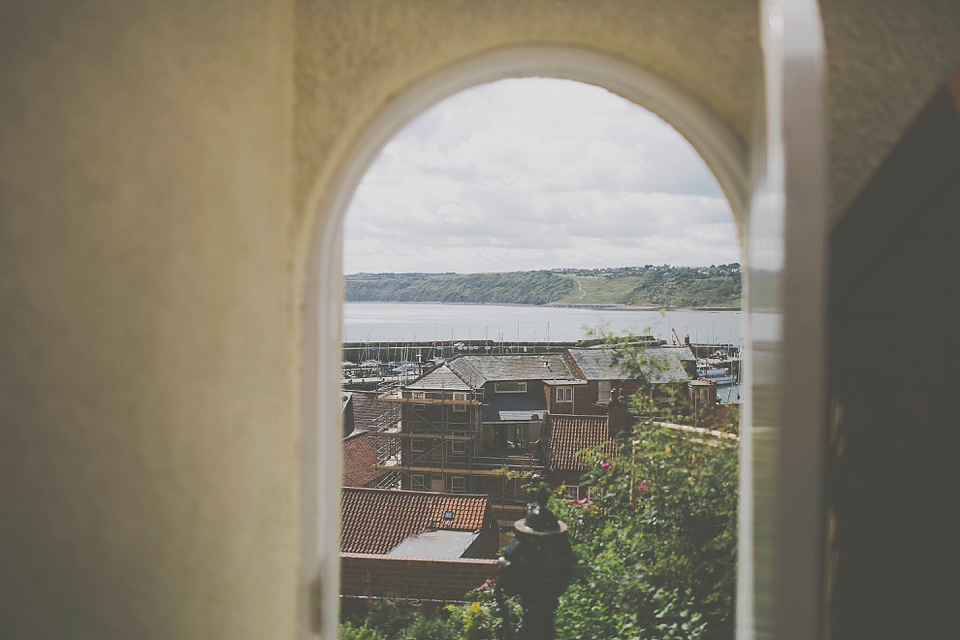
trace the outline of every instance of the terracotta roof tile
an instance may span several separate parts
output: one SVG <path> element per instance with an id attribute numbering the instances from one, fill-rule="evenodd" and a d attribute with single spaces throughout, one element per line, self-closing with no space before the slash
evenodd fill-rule
<path id="1" fill-rule="evenodd" d="M 376 460 L 375 442 L 366 430 L 352 434 L 343 440 L 343 466 L 342 487 L 363 487 L 376 480 L 380 473 L 374 467 Z"/>
<path id="2" fill-rule="evenodd" d="M 355 430 L 373 430 L 394 424 L 400 419 L 400 413 L 399 404 L 377 401 L 377 392 L 353 391 L 352 398 L 354 425 Z"/>
<path id="3" fill-rule="evenodd" d="M 341 513 L 341 552 L 386 554 L 411 534 L 420 533 L 427 529 L 478 531 L 482 529 L 485 516 L 490 508 L 487 496 L 375 489 L 344 488 L 342 492 Z M 452 521 L 445 521 L 444 514 L 449 511 L 454 515 Z"/>
<path id="4" fill-rule="evenodd" d="M 587 467 L 580 452 L 585 449 L 604 444 L 603 451 L 611 456 L 616 455 L 617 449 L 616 445 L 609 435 L 606 416 L 550 416 L 550 432 L 548 442 L 546 466 L 553 470 L 576 471 L 586 471 Z"/>

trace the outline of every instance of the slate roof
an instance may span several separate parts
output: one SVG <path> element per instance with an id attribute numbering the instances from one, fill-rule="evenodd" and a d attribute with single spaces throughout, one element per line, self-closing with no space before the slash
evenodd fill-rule
<path id="1" fill-rule="evenodd" d="M 587 467 L 578 453 L 584 449 L 604 444 L 603 452 L 611 456 L 617 455 L 617 445 L 610 437 L 607 426 L 607 416 L 559 416 L 555 415 L 550 417 L 550 431 L 547 448 L 546 463 L 547 468 L 558 471 L 586 471 Z"/>
<path id="2" fill-rule="evenodd" d="M 386 554 L 412 534 L 418 534 L 430 529 L 464 531 L 477 531 L 482 529 L 485 516 L 490 507 L 487 495 L 449 494 L 426 492 L 353 488 L 343 488 L 342 492 L 341 511 L 341 552 L 350 553 Z M 453 512 L 453 519 L 449 523 L 443 519 L 446 511 Z"/>
<path id="3" fill-rule="evenodd" d="M 377 392 L 369 391 L 352 391 L 352 405 L 355 430 L 370 430 L 393 424 L 400 420 L 400 407 L 395 403 L 376 401 Z"/>
<path id="4" fill-rule="evenodd" d="M 688 347 L 648 347 L 643 352 L 644 358 L 641 369 L 653 383 L 663 383 L 685 381 L 690 378 L 682 364 L 682 359 L 688 359 L 685 352 L 689 352 L 689 357 L 694 358 Z M 613 348 L 569 348 L 567 352 L 578 370 L 588 380 L 626 380 L 632 377 L 621 364 L 614 364 L 614 356 L 617 350 Z"/>
<path id="5" fill-rule="evenodd" d="M 442 390 L 469 391 L 473 389 L 464 379 L 447 364 L 444 364 L 404 387 L 407 389 L 418 390 Z"/>
<path id="6" fill-rule="evenodd" d="M 572 378 L 576 377 L 561 354 L 530 354 L 528 355 L 464 355 L 450 361 L 449 366 L 461 379 L 479 389 L 487 382 L 496 381 L 523 381 Z"/>
<path id="7" fill-rule="evenodd" d="M 480 535 L 478 532 L 441 530 L 436 532 L 431 530 L 420 534 L 412 534 L 387 554 L 392 556 L 434 558 L 449 558 L 454 559 L 461 558 Z"/>
<path id="8" fill-rule="evenodd" d="M 368 431 L 356 431 L 343 440 L 343 463 L 342 486 L 347 487 L 363 487 L 377 479 L 379 472 L 373 468 L 376 462 L 375 442 Z"/>

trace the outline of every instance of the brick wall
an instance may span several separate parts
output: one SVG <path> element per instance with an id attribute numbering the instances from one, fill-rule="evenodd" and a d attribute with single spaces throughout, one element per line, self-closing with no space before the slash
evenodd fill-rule
<path id="1" fill-rule="evenodd" d="M 379 555 L 341 553 L 341 595 L 401 597 L 417 599 L 462 600 L 467 592 L 478 587 L 488 580 L 496 577 L 495 561 L 488 559 L 458 559 L 452 560 L 394 557 Z"/>

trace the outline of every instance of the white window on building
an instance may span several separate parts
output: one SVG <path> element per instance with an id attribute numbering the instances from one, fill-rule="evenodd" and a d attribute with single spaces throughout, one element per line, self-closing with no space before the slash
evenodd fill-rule
<path id="1" fill-rule="evenodd" d="M 421 439 L 411 439 L 411 452 L 425 452 L 425 440 Z"/>
<path id="2" fill-rule="evenodd" d="M 612 386 L 610 381 L 598 381 L 598 398 L 597 400 L 598 404 L 608 404 L 611 397 Z"/>
<path id="3" fill-rule="evenodd" d="M 495 393 L 526 393 L 527 389 L 527 382 L 497 382 L 495 385 Z"/>
<path id="4" fill-rule="evenodd" d="M 453 400 L 455 401 L 466 402 L 468 399 L 468 394 L 464 392 L 453 392 Z"/>
<path id="5" fill-rule="evenodd" d="M 451 442 L 451 450 L 453 454 L 461 455 L 466 454 L 467 449 L 467 445 L 466 441 L 460 440 L 456 440 Z"/>
<path id="6" fill-rule="evenodd" d="M 451 476 L 451 488 L 453 492 L 458 493 L 466 493 L 466 478 L 463 476 Z"/>
<path id="7" fill-rule="evenodd" d="M 413 490 L 426 491 L 425 477 L 423 474 L 411 474 L 411 489 Z"/>
<path id="8" fill-rule="evenodd" d="M 564 495 L 565 499 L 570 500 L 575 500 L 579 499 L 579 486 L 564 486 Z"/>
<path id="9" fill-rule="evenodd" d="M 561 403 L 568 403 L 572 402 L 573 398 L 573 391 L 572 387 L 558 387 L 556 390 L 556 402 Z"/>
<path id="10" fill-rule="evenodd" d="M 418 399 L 422 400 L 426 398 L 425 392 L 421 391 L 416 391 L 412 392 L 412 399 Z"/>

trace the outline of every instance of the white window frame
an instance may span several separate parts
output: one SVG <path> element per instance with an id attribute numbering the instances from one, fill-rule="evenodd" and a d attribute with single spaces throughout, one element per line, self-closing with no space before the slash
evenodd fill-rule
<path id="1" fill-rule="evenodd" d="M 613 386 L 611 381 L 598 381 L 598 391 L 597 404 L 607 404 L 610 402 Z"/>
<path id="2" fill-rule="evenodd" d="M 494 391 L 499 394 L 514 393 L 527 393 L 527 382 L 498 382 L 494 384 Z M 516 384 L 517 389 L 500 388 L 503 387 L 512 386 Z"/>
<path id="3" fill-rule="evenodd" d="M 410 479 L 410 484 L 411 490 L 420 491 L 426 491 L 426 479 L 424 474 L 411 474 Z"/>
<path id="4" fill-rule="evenodd" d="M 325 171 L 314 177 L 307 201 L 314 230 L 302 279 L 301 416 L 299 593 L 299 637 L 315 637 L 319 619 L 322 637 L 337 637 L 337 580 L 339 540 L 336 530 L 341 502 L 340 469 L 340 381 L 342 306 L 342 226 L 356 186 L 381 149 L 405 124 L 444 98 L 477 85 L 516 76 L 560 77 L 603 86 L 663 116 L 689 140 L 710 166 L 750 239 L 743 258 L 744 270 L 771 274 L 772 292 L 754 296 L 745 282 L 746 343 L 744 368 L 745 407 L 742 449 L 745 461 L 756 457 L 779 464 L 777 477 L 755 480 L 751 463 L 742 465 L 738 581 L 737 636 L 753 637 L 753 625 L 772 625 L 771 636 L 789 638 L 815 637 L 819 611 L 822 558 L 819 502 L 824 429 L 814 429 L 825 414 L 822 388 L 822 298 L 824 191 L 815 174 L 823 165 L 821 112 L 816 106 L 822 103 L 822 27 L 815 1 L 796 0 L 785 18 L 780 2 L 761 0 L 761 18 L 767 113 L 778 117 L 754 137 L 754 149 L 747 149 L 738 133 L 694 93 L 639 66 L 606 54 L 565 45 L 506 47 L 448 65 L 397 96 L 377 113 L 346 152 L 335 173 Z M 791 604 L 788 616 L 773 617 L 772 606 L 756 610 L 756 574 L 776 576 L 763 599 L 777 605 Z M 779 435 L 771 450 L 752 445 L 753 415 L 773 416 L 772 423 L 760 425 Z M 761 398 L 774 398 L 773 405 L 753 411 L 753 386 L 764 389 Z M 762 490 L 785 502 L 776 510 L 753 497 Z M 791 367 L 777 366 L 783 352 L 804 361 Z M 790 490 L 775 482 L 780 478 L 790 478 Z M 771 166 L 781 172 L 770 180 L 766 172 Z M 321 586 L 321 602 L 310 599 Z M 755 524 L 763 539 L 755 543 Z M 768 392 L 788 388 L 792 394 Z M 749 202 L 754 187 L 759 197 Z"/>
<path id="5" fill-rule="evenodd" d="M 466 493 L 466 476 L 451 476 L 451 492 L 456 493 Z M 458 482 L 463 486 L 457 487 Z"/>
<path id="6" fill-rule="evenodd" d="M 424 453 L 426 450 L 426 440 L 421 438 L 414 438 L 410 440 L 410 451 L 413 453 Z"/>
<path id="7" fill-rule="evenodd" d="M 564 485 L 563 492 L 564 490 L 564 499 L 569 500 L 578 500 L 580 496 L 580 487 L 576 485 Z"/>
<path id="8" fill-rule="evenodd" d="M 556 403 L 573 403 L 573 387 L 565 386 L 567 387 L 556 387 Z M 565 396 L 568 399 L 564 399 Z"/>
<path id="9" fill-rule="evenodd" d="M 467 451 L 467 442 L 464 440 L 455 440 L 451 442 L 451 453 L 455 455 L 466 455 Z"/>
<path id="10" fill-rule="evenodd" d="M 468 402 L 468 393 L 464 392 L 454 392 L 452 395 L 454 401 Z"/>
<path id="11" fill-rule="evenodd" d="M 453 412 L 462 413 L 466 413 L 467 409 L 466 405 L 460 404 L 457 404 L 453 405 Z"/>
<path id="12" fill-rule="evenodd" d="M 413 391 L 411 397 L 414 399 L 418 399 L 422 400 L 426 398 L 426 395 L 424 391 Z"/>

